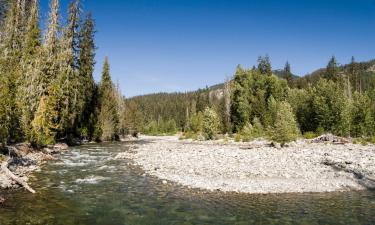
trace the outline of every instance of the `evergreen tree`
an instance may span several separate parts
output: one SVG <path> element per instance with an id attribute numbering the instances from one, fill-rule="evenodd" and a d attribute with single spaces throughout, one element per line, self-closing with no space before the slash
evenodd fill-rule
<path id="1" fill-rule="evenodd" d="M 69 9 L 69 13 L 68 24 L 64 31 L 63 37 L 60 43 L 61 45 L 61 50 L 59 54 L 59 73 L 57 79 L 62 91 L 62 100 L 61 123 L 61 127 L 64 128 L 64 132 L 70 136 L 74 133 L 74 127 L 77 116 L 82 113 L 83 103 L 79 104 L 80 92 L 81 87 L 79 78 L 77 58 L 78 50 L 78 34 L 79 14 L 78 1 L 76 0 L 70 4 Z"/>
<path id="2" fill-rule="evenodd" d="M 293 114 L 292 108 L 289 103 L 285 102 L 281 102 L 279 106 L 279 110 L 278 110 L 274 127 L 272 131 L 271 139 L 276 142 L 280 143 L 283 145 L 286 143 L 296 140 L 298 138 L 299 132 L 298 127 Z"/>
<path id="3" fill-rule="evenodd" d="M 326 71 L 324 75 L 324 78 L 330 80 L 335 80 L 335 82 L 338 78 L 338 75 L 339 71 L 337 63 L 335 56 L 332 56 L 332 57 L 329 62 L 326 68 Z"/>
<path id="4" fill-rule="evenodd" d="M 31 125 L 35 112 L 37 108 L 38 100 L 39 96 L 37 96 L 38 88 L 35 82 L 40 74 L 37 67 L 37 61 L 40 56 L 41 40 L 40 41 L 41 35 L 40 37 L 41 32 L 39 27 L 38 0 L 33 0 L 32 3 L 30 13 L 30 17 L 28 21 L 23 50 L 21 64 L 21 69 L 23 76 L 19 80 L 18 85 L 17 96 L 17 100 L 18 106 L 21 112 L 21 123 L 23 134 L 29 139 L 30 137 Z"/>
<path id="5" fill-rule="evenodd" d="M 91 136 L 93 132 L 93 125 L 90 121 L 90 118 L 95 118 L 94 114 L 96 105 L 95 102 L 94 89 L 95 91 L 95 82 L 93 76 L 94 67 L 95 63 L 95 50 L 94 33 L 95 25 L 93 20 L 91 14 L 88 14 L 85 19 L 83 26 L 80 33 L 79 51 L 79 60 L 78 60 L 80 87 L 80 97 L 79 102 L 82 103 L 78 106 L 81 108 L 81 115 L 79 119 L 79 127 L 87 129 Z"/>
<path id="6" fill-rule="evenodd" d="M 293 84 L 293 76 L 292 76 L 290 63 L 287 61 L 285 65 L 283 73 L 284 73 L 284 77 L 287 81 L 289 86 L 292 86 Z"/>
<path id="7" fill-rule="evenodd" d="M 39 147 L 43 147 L 49 145 L 54 144 L 56 140 L 56 135 L 60 132 L 62 128 L 60 123 L 61 99 L 59 99 L 61 95 L 61 89 L 58 84 L 54 84 L 49 86 L 47 95 L 42 96 L 40 103 L 36 112 L 35 117 L 32 123 L 32 127 L 31 138 L 33 144 Z"/>
<path id="8" fill-rule="evenodd" d="M 117 109 L 116 102 L 115 92 L 112 81 L 110 75 L 110 68 L 108 58 L 106 58 L 104 63 L 102 77 L 99 88 L 99 113 L 97 125 L 96 127 L 97 131 L 96 130 L 97 139 L 105 141 L 115 140 L 118 136 L 118 126 L 119 122 Z"/>
<path id="9" fill-rule="evenodd" d="M 22 26 L 23 26 L 21 17 L 23 9 L 23 2 L 20 0 L 13 0 L 10 4 L 1 32 L 0 49 L 0 73 L 2 85 L 1 84 L 3 90 L 0 93 L 0 111 L 4 114 L 0 116 L 2 119 L 2 135 L 1 139 L 8 140 L 19 141 L 22 137 L 19 118 L 20 118 L 20 112 L 17 106 L 16 101 L 17 86 L 21 74 L 21 66 L 20 62 L 22 49 L 23 35 Z"/>
<path id="10" fill-rule="evenodd" d="M 239 65 L 234 76 L 231 89 L 232 95 L 231 103 L 232 101 L 231 108 L 231 116 L 235 131 L 240 131 L 245 124 L 250 120 L 251 108 L 249 102 L 249 95 L 248 93 L 250 80 L 245 70 Z"/>
<path id="11" fill-rule="evenodd" d="M 259 57 L 258 60 L 258 71 L 261 73 L 259 74 L 271 76 L 272 74 L 272 69 L 270 59 L 268 55 L 264 56 L 266 57 Z"/>
<path id="12" fill-rule="evenodd" d="M 219 131 L 220 121 L 218 116 L 214 109 L 207 107 L 203 113 L 203 132 L 205 136 L 208 140 L 211 140 L 215 138 Z"/>

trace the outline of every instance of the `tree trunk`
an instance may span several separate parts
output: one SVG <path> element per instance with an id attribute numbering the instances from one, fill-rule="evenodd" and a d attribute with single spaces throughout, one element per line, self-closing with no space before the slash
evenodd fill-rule
<path id="1" fill-rule="evenodd" d="M 8 161 L 4 161 L 1 165 L 1 169 L 5 174 L 6 176 L 15 181 L 23 187 L 30 192 L 34 194 L 36 193 L 27 183 L 17 176 L 12 173 L 8 168 L 9 163 L 9 159 Z"/>

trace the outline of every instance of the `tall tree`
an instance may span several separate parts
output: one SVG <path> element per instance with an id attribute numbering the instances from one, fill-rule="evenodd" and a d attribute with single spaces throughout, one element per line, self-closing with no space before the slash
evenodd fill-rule
<path id="1" fill-rule="evenodd" d="M 117 109 L 115 92 L 113 84 L 110 75 L 110 67 L 109 62 L 107 56 L 104 63 L 102 77 L 99 88 L 99 111 L 98 122 L 96 127 L 97 131 L 96 133 L 97 139 L 104 141 L 109 141 L 118 138 L 118 127 L 119 121 Z"/>
<path id="2" fill-rule="evenodd" d="M 258 70 L 262 75 L 266 75 L 271 76 L 272 74 L 272 69 L 270 59 L 268 55 L 264 56 L 266 57 L 259 57 L 258 60 Z"/>
<path id="3" fill-rule="evenodd" d="M 18 81 L 20 79 L 21 71 L 21 64 L 20 66 L 22 51 L 23 34 L 22 28 L 24 24 L 22 24 L 21 11 L 23 11 L 23 1 L 19 0 L 15 0 L 11 2 L 1 31 L 0 50 L 0 73 L 2 86 L 1 89 L 3 89 L 0 94 L 0 108 L 2 120 L 3 140 L 8 139 L 16 141 L 21 138 L 20 120 L 19 122 L 20 112 L 16 103 L 16 97 Z M 10 130 L 13 132 L 8 132 Z"/>
<path id="4" fill-rule="evenodd" d="M 231 119 L 233 123 L 235 131 L 241 130 L 244 125 L 250 120 L 251 108 L 249 101 L 250 97 L 248 93 L 249 87 L 249 76 L 245 70 L 239 65 L 238 66 L 232 83 L 231 108 Z"/>
<path id="5" fill-rule="evenodd" d="M 18 85 L 17 96 L 17 100 L 18 106 L 21 112 L 21 124 L 23 133 L 29 140 L 30 136 L 31 126 L 31 121 L 33 120 L 34 114 L 37 108 L 38 100 L 39 96 L 37 96 L 38 88 L 35 82 L 40 74 L 39 73 L 37 65 L 37 61 L 40 55 L 41 41 L 41 32 L 39 26 L 39 11 L 38 0 L 33 0 L 31 5 L 30 16 L 28 21 L 24 44 L 23 45 L 23 50 L 21 64 L 22 77 L 19 80 Z"/>
<path id="6" fill-rule="evenodd" d="M 78 53 L 79 25 L 79 4 L 78 0 L 74 0 L 69 7 L 69 14 L 67 27 L 64 30 L 62 39 L 60 43 L 61 49 L 59 56 L 59 67 L 58 82 L 61 86 L 62 94 L 62 105 L 63 103 L 61 114 L 61 125 L 64 129 L 64 133 L 67 134 L 72 135 L 74 131 L 74 127 L 77 116 L 81 113 L 81 107 L 78 106 L 83 104 L 79 102 L 80 96 L 80 89 L 81 87 L 79 78 L 78 63 L 77 57 Z"/>
<path id="7" fill-rule="evenodd" d="M 96 105 L 95 104 L 96 101 L 94 97 L 95 86 L 95 82 L 93 76 L 94 67 L 95 63 L 95 50 L 96 48 L 94 40 L 95 30 L 95 24 L 91 14 L 88 14 L 85 19 L 80 33 L 79 50 L 80 50 L 79 55 L 78 65 L 79 69 L 79 81 L 80 86 L 79 105 L 81 116 L 79 117 L 78 126 L 83 129 L 87 129 L 90 137 L 93 132 L 93 124 L 91 124 L 90 119 L 94 117 L 95 109 Z"/>
<path id="8" fill-rule="evenodd" d="M 292 76 L 290 63 L 287 61 L 285 65 L 283 73 L 284 73 L 284 77 L 287 81 L 289 86 L 292 86 L 293 84 L 293 76 Z"/>
<path id="9" fill-rule="evenodd" d="M 326 68 L 326 73 L 325 71 L 324 77 L 325 79 L 332 80 L 336 81 L 338 79 L 338 75 L 339 71 L 337 62 L 335 56 L 332 56 L 332 57 L 329 62 Z"/>

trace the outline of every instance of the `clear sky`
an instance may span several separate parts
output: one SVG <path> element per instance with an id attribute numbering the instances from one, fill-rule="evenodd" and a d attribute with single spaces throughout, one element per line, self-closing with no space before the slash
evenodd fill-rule
<path id="1" fill-rule="evenodd" d="M 96 42 L 98 47 L 95 77 L 99 81 L 104 57 L 109 56 L 113 81 L 118 80 L 125 95 L 130 96 L 163 91 L 169 92 L 191 90 L 220 83 L 228 76 L 232 76 L 238 63 L 248 68 L 256 63 L 258 56 L 269 54 L 274 69 L 281 69 L 288 59 L 295 74 L 303 75 L 326 65 L 331 56 L 335 55 L 340 63 L 347 63 L 353 54 L 358 61 L 375 59 L 375 0 L 104 0 L 83 0 L 84 10 L 92 12 L 97 24 Z M 43 18 L 47 16 L 48 0 L 41 0 Z M 68 0 L 61 0 L 62 10 L 66 11 Z"/>

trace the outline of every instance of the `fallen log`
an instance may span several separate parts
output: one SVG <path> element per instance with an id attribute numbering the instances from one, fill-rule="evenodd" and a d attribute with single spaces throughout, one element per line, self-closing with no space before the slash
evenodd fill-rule
<path id="1" fill-rule="evenodd" d="M 15 181 L 23 187 L 30 192 L 34 194 L 36 193 L 26 182 L 17 176 L 15 175 L 8 169 L 9 161 L 4 161 L 1 165 L 1 170 L 4 172 L 6 176 Z"/>

